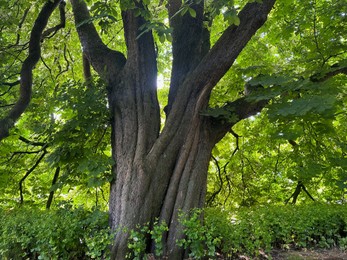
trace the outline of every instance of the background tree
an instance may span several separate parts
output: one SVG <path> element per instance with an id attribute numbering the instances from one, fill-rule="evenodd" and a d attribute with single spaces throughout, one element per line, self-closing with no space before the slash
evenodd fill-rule
<path id="1" fill-rule="evenodd" d="M 238 58 L 238 63 L 234 65 L 222 82 L 222 86 L 215 91 L 212 99 L 215 104 L 220 105 L 225 101 L 225 93 L 230 93 L 227 82 L 240 80 L 238 75 L 253 79 L 254 83 L 269 86 L 272 92 L 261 91 L 257 94 L 259 98 L 274 97 L 262 114 L 240 122 L 233 129 L 238 136 L 230 134 L 214 149 L 213 154 L 217 161 L 211 161 L 211 171 L 221 173 L 209 177 L 210 182 L 208 200 L 213 205 L 219 204 L 234 207 L 268 203 L 284 203 L 294 193 L 297 183 L 301 181 L 312 196 L 320 201 L 337 201 L 341 202 L 345 200 L 346 163 L 345 136 L 345 105 L 346 74 L 345 67 L 346 55 L 345 28 L 340 26 L 346 24 L 346 7 L 339 1 L 333 4 L 325 1 L 314 1 L 293 5 L 282 1 L 281 7 L 284 12 L 274 12 L 259 34 L 255 36 Z M 311 200 L 304 191 L 299 195 L 299 200 Z M 258 59 L 257 66 L 248 66 L 250 59 Z"/>

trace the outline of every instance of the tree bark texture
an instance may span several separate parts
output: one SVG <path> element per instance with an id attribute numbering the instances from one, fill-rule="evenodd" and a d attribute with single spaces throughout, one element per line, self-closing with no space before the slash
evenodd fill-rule
<path id="1" fill-rule="evenodd" d="M 202 207 L 205 202 L 207 171 L 212 149 L 217 142 L 227 133 L 235 122 L 223 122 L 200 114 L 207 108 L 212 89 L 229 69 L 239 54 L 258 29 L 262 26 L 276 0 L 264 0 L 262 4 L 256 3 L 247 4 L 239 15 L 241 22 L 239 26 L 232 25 L 227 28 L 214 46 L 210 47 L 208 30 L 203 27 L 204 1 L 192 6 L 196 12 L 196 17 L 175 15 L 183 2 L 176 0 L 169 0 L 167 6 L 170 19 L 170 25 L 173 29 L 173 63 L 168 106 L 165 110 L 167 116 L 164 128 L 160 133 L 160 110 L 156 90 L 157 68 L 155 46 L 151 30 L 138 37 L 141 27 L 146 21 L 140 16 L 135 16 L 134 10 L 123 10 L 122 15 L 127 51 L 126 55 L 108 48 L 101 40 L 92 23 L 81 23 L 90 18 L 86 4 L 81 0 L 71 0 L 76 26 L 85 56 L 93 68 L 108 84 L 108 96 L 111 113 L 112 133 L 112 151 L 115 162 L 110 197 L 110 224 L 113 230 L 117 231 L 112 249 L 112 258 L 117 259 L 124 259 L 127 252 L 128 233 L 121 229 L 132 229 L 138 224 L 153 223 L 155 218 L 168 223 L 169 229 L 164 238 L 165 254 L 171 259 L 182 259 L 184 251 L 176 246 L 176 240 L 182 238 L 182 228 L 178 221 L 179 210 L 188 211 L 195 207 Z M 258 112 L 265 106 L 264 102 L 253 103 L 242 98 L 226 105 L 233 109 L 238 117 L 238 121 Z M 137 8 L 143 8 L 141 1 L 136 1 Z M 148 243 L 148 251 L 153 250 L 153 246 Z"/>

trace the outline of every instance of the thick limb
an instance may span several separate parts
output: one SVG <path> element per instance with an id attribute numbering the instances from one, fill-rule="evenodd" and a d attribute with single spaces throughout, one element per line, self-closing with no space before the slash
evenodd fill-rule
<path id="1" fill-rule="evenodd" d="M 24 61 L 22 65 L 20 76 L 20 93 L 19 98 L 9 112 L 4 118 L 0 119 L 0 141 L 8 136 L 10 128 L 14 126 L 15 123 L 26 109 L 31 101 L 32 89 L 33 75 L 32 71 L 39 60 L 41 55 L 41 41 L 44 29 L 47 26 L 48 20 L 53 12 L 59 4 L 63 5 L 62 10 L 66 3 L 60 0 L 56 0 L 54 1 L 47 1 L 41 10 L 39 14 L 31 31 L 30 39 L 29 44 L 29 53 L 27 57 Z"/>

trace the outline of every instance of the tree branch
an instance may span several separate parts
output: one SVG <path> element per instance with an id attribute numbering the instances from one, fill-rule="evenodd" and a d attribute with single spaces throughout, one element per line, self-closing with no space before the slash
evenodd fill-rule
<path id="1" fill-rule="evenodd" d="M 67 52 L 68 54 L 67 47 L 66 43 L 64 43 L 63 53 L 63 57 L 66 63 L 66 65 L 64 69 L 61 68 L 61 66 L 59 66 L 59 70 L 58 74 L 55 76 L 55 80 L 56 79 L 62 75 L 63 73 L 68 72 L 70 67 L 70 63 L 67 57 Z"/>
<path id="2" fill-rule="evenodd" d="M 33 172 L 40 163 L 44 157 L 47 153 L 47 150 L 44 149 L 42 154 L 32 167 L 31 167 L 21 179 L 19 182 L 20 200 L 20 204 L 23 204 L 24 200 L 23 193 L 23 183 L 28 176 Z"/>
<path id="3" fill-rule="evenodd" d="M 17 81 L 11 82 L 1 82 L 2 85 L 5 85 L 11 87 L 15 86 L 20 84 L 20 82 L 18 79 Z"/>
<path id="4" fill-rule="evenodd" d="M 276 0 L 265 0 L 260 3 L 248 3 L 239 14 L 240 22 L 240 26 L 229 26 L 211 49 L 204 57 L 199 64 L 185 79 L 177 91 L 177 95 L 181 99 L 176 99 L 171 108 L 169 116 L 167 118 L 166 125 L 174 126 L 182 123 L 183 118 L 187 118 L 187 114 L 185 110 L 188 104 L 195 114 L 199 113 L 207 107 L 211 92 L 213 88 L 229 69 L 242 50 L 260 27 L 265 23 L 266 19 Z M 240 120 L 254 113 L 250 113 L 252 109 L 257 113 L 259 104 L 251 104 L 244 99 L 236 101 L 234 105 L 242 105 L 241 110 L 236 110 L 239 114 Z M 164 128 L 159 142 L 165 147 L 175 133 Z M 225 131 L 230 129 L 231 123 L 229 126 Z M 222 137 L 217 134 L 216 137 Z M 249 105 L 249 108 L 244 106 Z M 221 135 L 224 136 L 225 132 Z"/>
<path id="5" fill-rule="evenodd" d="M 312 201 L 316 201 L 315 200 L 312 196 L 307 190 L 305 186 L 302 181 L 298 181 L 298 183 L 293 194 L 285 201 L 285 204 L 289 204 L 287 203 L 289 202 L 291 198 L 293 198 L 292 200 L 292 204 L 296 204 L 297 199 L 302 190 L 307 194 Z"/>
<path id="6" fill-rule="evenodd" d="M 19 140 L 20 140 L 29 145 L 36 146 L 41 146 L 41 149 L 34 151 L 17 151 L 13 152 L 9 160 L 7 161 L 11 161 L 12 160 L 14 156 L 22 154 L 37 154 L 45 150 L 48 146 L 48 144 L 47 143 L 37 142 L 33 142 L 21 136 L 20 135 Z"/>
<path id="7" fill-rule="evenodd" d="M 196 91 L 201 91 L 202 88 L 207 88 L 211 90 L 222 77 L 224 76 L 240 53 L 252 37 L 265 22 L 276 0 L 265 0 L 260 3 L 255 2 L 247 4 L 241 11 L 239 14 L 240 22 L 240 26 L 231 25 L 224 31 L 222 35 L 200 63 L 194 72 L 194 78 L 197 80 Z"/>
<path id="8" fill-rule="evenodd" d="M 11 157 L 10 160 L 16 155 L 19 154 L 37 154 L 43 151 L 42 150 L 41 148 L 40 150 L 32 151 L 17 151 L 13 152 Z"/>
<path id="9" fill-rule="evenodd" d="M 145 31 L 144 33 L 141 33 L 140 28 L 146 25 L 147 21 L 141 16 L 136 15 L 133 9 L 122 11 L 122 17 L 124 28 L 124 32 L 126 43 L 128 56 L 128 60 L 131 60 L 129 66 L 133 66 L 133 69 L 139 70 L 147 76 L 151 75 L 155 75 L 155 81 L 156 79 L 157 70 L 156 57 L 156 52 L 152 32 L 152 30 Z M 141 2 L 136 4 L 136 8 L 143 9 L 145 8 Z M 141 64 L 137 64 L 139 59 L 142 61 Z"/>
<path id="10" fill-rule="evenodd" d="M 223 138 L 226 133 L 232 131 L 230 128 L 238 122 L 249 117 L 257 114 L 268 104 L 268 100 L 252 101 L 247 97 L 242 97 L 234 101 L 227 103 L 222 109 L 226 111 L 230 111 L 231 115 L 235 115 L 235 120 L 230 121 L 228 118 L 211 118 L 212 121 L 211 134 L 214 138 L 215 142 L 218 142 L 222 138 Z M 235 150 L 233 154 L 237 151 Z"/>
<path id="11" fill-rule="evenodd" d="M 213 129 L 213 133 L 216 137 L 218 141 L 222 137 L 228 132 L 230 132 L 230 129 L 233 125 L 242 120 L 258 113 L 266 106 L 269 100 L 262 100 L 254 102 L 247 96 L 251 95 L 253 90 L 248 88 L 249 87 L 246 83 L 245 88 L 245 97 L 240 98 L 232 102 L 227 103 L 222 109 L 226 111 L 232 111 L 237 116 L 237 120 L 233 122 L 226 122 L 225 117 L 221 120 L 215 120 Z M 322 75 L 323 74 L 316 74 L 310 77 L 311 82 L 323 82 L 339 74 L 347 74 L 347 67 L 338 67 L 338 64 L 331 67 L 335 69 Z M 293 140 L 287 140 L 295 148 L 298 144 Z M 253 88 L 263 88 L 259 85 L 257 86 L 253 86 Z M 280 95 L 287 93 L 285 92 Z M 271 88 L 268 89 L 271 91 Z"/>
<path id="12" fill-rule="evenodd" d="M 236 146 L 232 154 L 233 157 L 239 149 L 239 137 L 240 137 L 236 132 L 235 133 L 233 129 L 229 129 L 231 130 L 229 131 L 236 139 Z"/>
<path id="13" fill-rule="evenodd" d="M 54 36 L 60 29 L 65 28 L 66 17 L 65 16 L 65 8 L 66 4 L 65 1 L 61 1 L 59 6 L 60 16 L 60 24 L 57 25 L 51 28 L 50 28 L 43 32 L 41 40 L 42 40 L 45 38 L 50 38 Z"/>
<path id="14" fill-rule="evenodd" d="M 59 177 L 60 172 L 60 168 L 59 165 L 56 169 L 52 182 L 51 189 L 46 205 L 46 209 L 50 209 L 53 199 L 54 194 L 54 190 L 52 189 L 57 182 L 57 181 Z"/>
<path id="15" fill-rule="evenodd" d="M 20 136 L 19 139 L 20 140 L 25 143 L 30 145 L 37 146 L 47 146 L 47 143 L 41 142 L 31 141 L 22 136 Z"/>
<path id="16" fill-rule="evenodd" d="M 326 73 L 322 75 L 323 74 L 316 74 L 310 77 L 310 80 L 313 82 L 323 82 L 337 75 L 342 74 L 346 74 L 347 76 L 347 67 L 335 67 L 339 65 L 334 65 L 331 67 L 333 70 Z"/>
<path id="17" fill-rule="evenodd" d="M 223 185 L 223 180 L 221 174 L 221 169 L 218 160 L 212 155 L 211 157 L 213 160 L 217 168 L 217 170 L 219 181 L 219 186 L 206 201 L 206 205 L 212 206 L 211 205 L 217 195 L 221 192 Z M 229 163 L 228 161 L 227 165 Z M 225 171 L 225 166 L 224 169 Z"/>
<path id="18" fill-rule="evenodd" d="M 176 98 L 177 92 L 181 84 L 190 72 L 199 64 L 210 48 L 210 35 L 208 29 L 203 26 L 204 14 L 204 0 L 199 3 L 188 6 L 195 11 L 195 18 L 188 12 L 182 16 L 182 15 L 178 13 L 181 6 L 182 1 L 173 1 L 169 1 L 168 8 L 171 28 L 173 29 L 172 34 L 172 48 L 173 58 L 168 105 L 165 109 L 165 113 L 169 113 L 172 105 Z"/>
<path id="19" fill-rule="evenodd" d="M 107 47 L 102 41 L 92 22 L 92 19 L 89 13 L 88 8 L 84 0 L 70 0 L 73 10 L 75 20 L 75 24 L 84 53 L 90 62 L 93 67 L 104 80 L 108 81 L 111 80 L 107 77 L 108 71 L 112 71 L 116 73 L 120 72 L 124 66 L 126 61 L 125 56 L 121 52 L 112 50 Z"/>
<path id="20" fill-rule="evenodd" d="M 14 104 L 16 103 L 11 103 L 13 104 L 0 105 L 0 108 L 4 108 L 12 106 L 16 105 Z M 0 129 L 1 131 L 1 126 Z M 1 120 L 0 122 L 1 124 Z"/>
<path id="21" fill-rule="evenodd" d="M 29 53 L 27 57 L 24 61 L 22 65 L 20 77 L 20 96 L 14 106 L 10 111 L 6 117 L 0 119 L 0 141 L 5 138 L 9 135 L 9 130 L 19 118 L 25 110 L 29 104 L 31 99 L 32 91 L 32 72 L 35 66 L 39 60 L 41 55 L 41 49 L 40 42 L 43 31 L 47 25 L 48 20 L 52 13 L 61 1 L 62 0 L 56 0 L 54 1 L 47 1 L 41 10 L 36 20 L 31 32 L 29 44 Z"/>
<path id="22" fill-rule="evenodd" d="M 312 195 L 308 192 L 304 184 L 302 184 L 302 189 L 309 197 L 312 201 L 316 201 L 315 200 Z"/>
<path id="23" fill-rule="evenodd" d="M 137 125 L 134 125 L 133 131 L 138 133 L 137 138 L 142 141 L 139 141 L 136 146 L 137 153 L 143 153 L 147 152 L 158 137 L 160 126 L 160 109 L 157 94 L 157 66 L 155 46 L 152 31 L 147 28 L 146 19 L 140 15 L 136 15 L 134 9 L 130 9 L 122 12 L 122 19 L 124 27 L 124 34 L 126 42 L 127 52 L 127 62 L 122 79 L 123 82 L 128 82 L 127 85 L 133 87 L 122 90 L 122 86 L 112 93 L 113 100 L 112 105 L 115 109 L 123 100 L 123 96 L 132 96 L 129 100 L 134 106 L 133 115 L 137 120 Z M 142 9 L 146 8 L 140 0 L 136 5 L 136 8 Z M 144 32 L 139 31 L 142 26 L 146 28 Z M 143 104 L 151 104 L 149 107 Z"/>
<path id="24" fill-rule="evenodd" d="M 20 41 L 20 32 L 22 28 L 24 22 L 29 12 L 30 8 L 29 6 L 28 8 L 26 8 L 22 17 L 18 25 L 18 30 L 17 34 L 16 41 L 15 43 L 5 47 L 7 49 L 18 46 Z"/>

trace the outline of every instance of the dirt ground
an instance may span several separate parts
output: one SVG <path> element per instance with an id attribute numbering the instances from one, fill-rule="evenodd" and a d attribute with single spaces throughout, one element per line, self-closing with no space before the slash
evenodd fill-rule
<path id="1" fill-rule="evenodd" d="M 271 253 L 272 259 L 275 260 L 347 260 L 347 251 L 343 251 L 338 249 L 331 249 L 329 250 L 311 250 L 289 251 L 275 251 Z"/>

